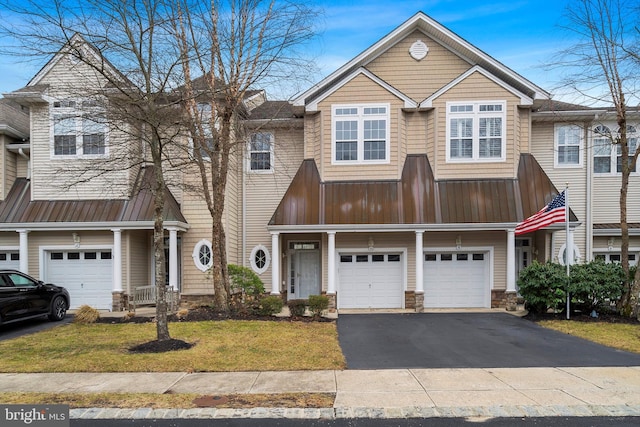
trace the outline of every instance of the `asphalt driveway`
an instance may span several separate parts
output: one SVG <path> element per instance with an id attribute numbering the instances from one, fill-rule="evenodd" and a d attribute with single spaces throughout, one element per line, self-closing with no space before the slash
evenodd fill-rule
<path id="1" fill-rule="evenodd" d="M 337 322 L 339 341 L 347 362 L 347 369 L 453 368 L 582 367 L 593 366 L 640 366 L 640 355 L 617 350 L 554 331 L 543 328 L 532 322 L 506 313 L 417 313 L 413 314 L 341 314 Z"/>

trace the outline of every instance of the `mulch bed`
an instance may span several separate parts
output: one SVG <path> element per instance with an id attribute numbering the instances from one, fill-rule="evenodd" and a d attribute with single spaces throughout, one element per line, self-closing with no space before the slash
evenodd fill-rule
<path id="1" fill-rule="evenodd" d="M 188 343 L 184 341 L 176 339 L 169 339 L 160 341 L 156 340 L 148 342 L 129 348 L 129 352 L 134 353 L 155 353 L 189 349 L 195 344 Z"/>

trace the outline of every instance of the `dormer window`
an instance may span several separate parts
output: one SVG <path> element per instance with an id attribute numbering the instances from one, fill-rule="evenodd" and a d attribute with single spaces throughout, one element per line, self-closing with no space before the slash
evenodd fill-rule
<path id="1" fill-rule="evenodd" d="M 364 104 L 360 105 L 332 105 L 332 164 L 355 164 L 388 163 L 390 150 L 389 133 L 389 104 Z"/>
<path id="2" fill-rule="evenodd" d="M 452 103 L 447 103 L 447 162 L 502 161 L 506 160 L 506 103 L 502 101 L 495 101 Z"/>
<path id="3" fill-rule="evenodd" d="M 103 109 L 98 106 L 96 101 L 90 100 L 79 102 L 75 100 L 62 100 L 53 102 L 52 108 L 53 136 L 52 156 L 101 156 L 107 154 L 107 129 L 106 116 Z"/>

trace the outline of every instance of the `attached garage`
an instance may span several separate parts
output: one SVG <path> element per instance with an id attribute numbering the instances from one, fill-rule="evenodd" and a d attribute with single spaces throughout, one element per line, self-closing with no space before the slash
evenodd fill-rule
<path id="1" fill-rule="evenodd" d="M 19 254 L 18 250 L 14 251 L 0 250 L 0 269 L 11 269 L 18 270 L 20 266 L 20 261 Z"/>
<path id="2" fill-rule="evenodd" d="M 424 253 L 424 306 L 428 308 L 467 308 L 490 307 L 490 258 L 488 252 L 437 252 L 437 253 Z"/>
<path id="3" fill-rule="evenodd" d="M 77 308 L 83 305 L 88 305 L 94 308 L 112 310 L 112 283 L 113 271 L 112 254 L 110 249 L 74 251 L 50 250 L 45 252 L 45 271 L 44 276 L 46 281 L 52 283 L 63 286 L 69 291 L 71 300 L 71 308 Z"/>
<path id="4" fill-rule="evenodd" d="M 403 282 L 403 269 L 402 254 L 396 253 L 377 253 L 373 254 L 369 253 L 347 254 L 341 253 L 339 257 L 339 273 L 338 308 L 402 308 L 404 295 Z"/>

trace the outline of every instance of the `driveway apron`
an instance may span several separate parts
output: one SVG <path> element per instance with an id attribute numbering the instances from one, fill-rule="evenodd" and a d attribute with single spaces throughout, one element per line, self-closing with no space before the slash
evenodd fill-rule
<path id="1" fill-rule="evenodd" d="M 613 349 L 562 333 L 543 328 L 532 322 L 506 313 L 416 313 L 412 314 L 341 314 L 337 322 L 339 341 L 347 362 L 347 369 L 449 368 L 487 368 L 554 367 L 620 366 L 640 366 L 640 355 Z"/>

